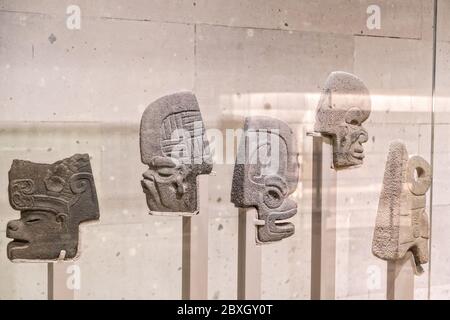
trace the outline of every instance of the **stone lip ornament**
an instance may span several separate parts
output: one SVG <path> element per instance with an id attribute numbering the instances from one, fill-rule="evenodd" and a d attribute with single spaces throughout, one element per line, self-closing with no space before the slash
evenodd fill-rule
<path id="1" fill-rule="evenodd" d="M 256 223 L 256 243 L 268 243 L 281 240 L 294 234 L 295 228 L 292 223 L 283 221 L 292 217 L 297 213 L 297 203 L 288 197 L 297 189 L 299 171 L 298 154 L 295 137 L 288 125 L 279 120 L 267 117 L 248 117 L 245 121 L 244 131 L 240 144 L 235 164 L 231 194 L 231 201 L 236 207 L 245 208 L 255 207 L 259 215 Z"/>
<path id="2" fill-rule="evenodd" d="M 363 164 L 364 154 L 363 143 L 368 142 L 368 134 L 362 123 L 367 120 L 371 112 L 371 101 L 370 94 L 363 82 L 354 75 L 344 72 L 331 72 L 326 82 L 317 109 L 314 131 L 323 135 L 331 137 L 333 141 L 333 166 L 337 169 L 357 166 Z"/>
<path id="3" fill-rule="evenodd" d="M 50 164 L 40 164 L 22 160 L 14 160 L 9 173 L 9 200 L 12 208 L 21 212 L 20 219 L 11 221 L 7 225 L 7 237 L 14 240 L 7 245 L 7 254 L 9 259 L 15 262 L 35 261 L 40 262 L 62 260 L 75 260 L 79 255 L 79 223 L 99 219 L 99 207 L 89 158 L 88 154 L 76 154 L 69 158 Z"/>
<path id="4" fill-rule="evenodd" d="M 196 97 L 191 92 L 182 92 L 163 97 L 150 104 L 144 112 L 141 120 L 140 139 L 141 161 L 150 168 L 143 174 L 142 184 L 150 214 L 165 215 L 175 215 L 190 216 L 198 213 L 197 175 L 208 174 L 212 172 L 212 160 L 202 118 Z"/>
<path id="5" fill-rule="evenodd" d="M 428 217 L 425 210 L 426 204 L 426 193 L 431 184 L 431 167 L 421 156 L 409 156 L 404 143 L 400 141 L 395 141 L 391 143 L 386 165 L 382 189 L 377 214 L 372 247 L 372 251 L 375 256 L 384 260 L 393 261 L 401 259 L 405 256 L 407 252 L 411 252 L 416 266 L 416 274 L 420 274 L 424 271 L 421 265 L 428 262 L 428 246 L 429 232 Z"/>

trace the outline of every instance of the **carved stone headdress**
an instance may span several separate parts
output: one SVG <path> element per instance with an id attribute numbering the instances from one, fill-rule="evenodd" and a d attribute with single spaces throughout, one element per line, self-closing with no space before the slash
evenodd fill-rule
<path id="1" fill-rule="evenodd" d="M 200 165 L 211 165 L 211 157 L 209 153 L 209 145 L 205 135 L 205 130 L 197 100 L 193 94 L 189 92 L 183 92 L 163 97 L 150 104 L 142 115 L 140 135 L 141 159 L 144 164 L 151 164 L 154 157 L 168 157 L 177 158 L 183 163 L 187 165 L 195 164 Z"/>
<path id="2" fill-rule="evenodd" d="M 28 210 L 43 206 L 43 208 L 53 210 L 63 204 L 69 208 L 77 203 L 83 193 L 90 185 L 93 180 L 89 157 L 87 154 L 77 154 L 69 158 L 57 162 L 53 164 L 40 164 L 22 160 L 14 160 L 9 173 L 10 182 L 9 187 L 10 203 L 13 208 L 17 210 Z M 93 205 L 93 209 L 88 212 L 72 212 L 74 218 L 80 222 L 85 221 L 99 219 L 98 203 L 94 200 Z M 95 188 L 92 191 L 92 197 L 96 199 Z"/>

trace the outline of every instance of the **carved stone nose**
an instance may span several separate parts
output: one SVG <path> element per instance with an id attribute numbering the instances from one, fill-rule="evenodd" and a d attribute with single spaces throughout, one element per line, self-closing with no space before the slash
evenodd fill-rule
<path id="1" fill-rule="evenodd" d="M 18 223 L 16 221 L 12 221 L 10 222 L 9 222 L 7 226 L 8 230 L 13 231 L 17 231 L 19 228 Z"/>

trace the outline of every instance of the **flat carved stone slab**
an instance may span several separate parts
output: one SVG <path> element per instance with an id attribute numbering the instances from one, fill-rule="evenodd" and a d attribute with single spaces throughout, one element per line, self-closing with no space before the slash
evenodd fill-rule
<path id="1" fill-rule="evenodd" d="M 257 209 L 258 215 L 258 221 L 256 221 L 256 243 L 267 243 L 281 240 L 294 234 L 295 228 L 292 223 L 283 221 L 292 217 L 297 213 L 297 203 L 288 197 L 297 189 L 299 171 L 298 154 L 295 136 L 289 126 L 280 120 L 267 117 L 249 117 L 245 119 L 244 132 L 240 143 L 235 165 L 231 193 L 231 200 L 236 207 L 245 208 L 253 207 Z"/>
<path id="2" fill-rule="evenodd" d="M 61 260 L 75 260 L 79 255 L 79 225 L 85 222 L 99 219 L 99 207 L 90 163 L 89 154 L 77 154 L 71 157 L 52 164 L 41 164 L 20 160 L 14 160 L 9 173 L 9 198 L 12 208 L 20 211 L 20 219 L 11 221 L 7 224 L 7 237 L 14 240 L 8 244 L 7 253 L 9 259 L 16 262 L 31 261 L 43 262 Z"/>
<path id="3" fill-rule="evenodd" d="M 390 146 L 379 203 L 372 246 L 372 251 L 375 256 L 384 260 L 393 261 L 403 258 L 408 251 L 412 252 L 416 267 L 416 274 L 420 274 L 424 271 L 421 265 L 427 263 L 429 258 L 428 249 L 429 229 L 428 216 L 425 210 L 426 206 L 426 194 L 431 184 L 431 167 L 421 156 L 409 156 L 404 143 L 400 141 L 393 141 Z"/>
<path id="4" fill-rule="evenodd" d="M 140 139 L 141 161 L 149 167 L 143 175 L 141 182 L 148 206 L 151 214 L 192 216 L 198 213 L 197 175 L 208 174 L 212 171 L 212 160 L 202 118 L 196 97 L 191 92 L 182 92 L 163 97 L 150 104 L 144 112 L 141 120 Z"/>

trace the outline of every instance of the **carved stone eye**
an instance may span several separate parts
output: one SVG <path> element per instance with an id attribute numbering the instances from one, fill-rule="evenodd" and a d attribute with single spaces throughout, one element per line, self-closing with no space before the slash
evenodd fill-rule
<path id="1" fill-rule="evenodd" d="M 159 168 L 157 171 L 158 175 L 162 177 L 169 177 L 173 175 L 174 171 L 172 168 L 166 168 L 162 167 L 164 168 Z"/>
<path id="2" fill-rule="evenodd" d="M 33 224 L 38 222 L 42 220 L 39 218 L 32 218 L 30 219 L 29 219 L 25 222 L 28 224 Z"/>
<path id="3" fill-rule="evenodd" d="M 345 117 L 345 122 L 351 125 L 358 126 L 360 126 L 362 122 L 362 118 L 363 116 L 362 112 L 359 108 L 355 107 L 352 107 L 346 112 Z"/>
<path id="4" fill-rule="evenodd" d="M 282 193 L 278 190 L 274 188 L 267 189 L 264 195 L 264 202 L 266 206 L 272 209 L 277 208 L 281 205 L 283 201 L 283 197 Z"/>

